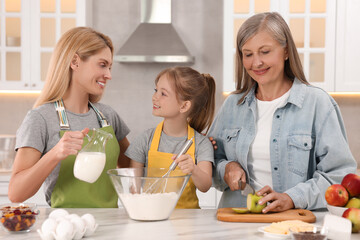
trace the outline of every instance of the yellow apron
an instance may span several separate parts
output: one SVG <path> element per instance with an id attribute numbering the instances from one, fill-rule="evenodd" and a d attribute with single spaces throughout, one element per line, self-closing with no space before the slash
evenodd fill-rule
<path id="1" fill-rule="evenodd" d="M 171 158 L 174 155 L 171 153 L 159 152 L 158 150 L 162 131 L 163 127 L 163 121 L 157 127 L 154 134 L 150 148 L 148 152 L 148 167 L 163 168 L 168 168 L 173 161 Z M 198 199 L 196 193 L 196 188 L 191 178 L 190 178 L 175 208 L 200 208 L 199 206 Z M 195 139 L 193 143 L 187 152 L 193 159 L 195 162 Z M 194 136 L 194 129 L 188 125 L 188 140 Z"/>

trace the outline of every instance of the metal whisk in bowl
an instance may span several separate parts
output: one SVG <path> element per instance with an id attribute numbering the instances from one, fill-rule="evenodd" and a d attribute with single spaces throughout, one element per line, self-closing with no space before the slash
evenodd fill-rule
<path id="1" fill-rule="evenodd" d="M 187 151 L 193 143 L 193 139 L 194 137 L 190 138 L 192 139 L 188 139 L 180 151 L 177 155 L 175 159 L 170 166 L 168 171 L 161 177 L 163 178 L 158 179 L 153 183 L 149 186 L 149 187 L 145 192 L 145 193 L 149 193 L 158 192 L 160 186 L 164 186 L 162 191 L 163 193 L 165 189 L 167 184 L 166 179 L 172 171 L 174 171 L 177 166 L 177 164 L 175 160 L 179 158 L 182 155 L 187 152 Z M 165 179 L 165 183 L 163 182 Z"/>

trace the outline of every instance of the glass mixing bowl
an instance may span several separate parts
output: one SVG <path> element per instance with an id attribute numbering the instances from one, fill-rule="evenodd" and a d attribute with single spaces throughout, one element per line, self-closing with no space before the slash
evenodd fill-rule
<path id="1" fill-rule="evenodd" d="M 129 217 L 134 220 L 147 221 L 155 221 L 168 219 L 175 207 L 191 175 L 189 174 L 185 174 L 180 170 L 171 171 L 168 176 L 163 176 L 167 173 L 168 169 L 162 168 L 122 168 L 120 169 L 112 169 L 107 171 L 117 193 L 119 198 Z"/>

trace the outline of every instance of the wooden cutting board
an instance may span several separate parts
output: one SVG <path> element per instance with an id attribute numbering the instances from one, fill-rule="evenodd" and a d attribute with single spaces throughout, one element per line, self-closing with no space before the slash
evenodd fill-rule
<path id="1" fill-rule="evenodd" d="M 268 223 L 277 222 L 287 220 L 301 220 L 305 222 L 314 223 L 316 219 L 315 215 L 311 211 L 302 209 L 292 209 L 282 212 L 277 213 L 255 214 L 254 213 L 240 214 L 233 211 L 232 208 L 221 208 L 217 210 L 217 219 L 221 221 L 230 222 L 249 222 Z"/>

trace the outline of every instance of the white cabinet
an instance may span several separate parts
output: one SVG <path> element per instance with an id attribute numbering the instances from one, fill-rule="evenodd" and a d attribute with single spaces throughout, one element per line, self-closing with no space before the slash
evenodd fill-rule
<path id="1" fill-rule="evenodd" d="M 7 172 L 5 173 L 0 173 L 0 204 L 3 204 L 10 203 L 10 201 L 8 198 L 8 186 L 10 178 L 11 173 Z M 40 207 L 49 207 L 45 200 L 45 195 L 43 191 L 43 190 L 42 186 L 37 193 L 32 197 L 24 202 L 35 203 Z"/>
<path id="2" fill-rule="evenodd" d="M 57 41 L 65 31 L 76 26 L 84 26 L 86 23 L 86 4 L 92 4 L 85 0 L 0 0 L 0 91 L 13 90 L 40 90 L 43 86 L 51 54 Z"/>
<path id="3" fill-rule="evenodd" d="M 357 73 L 357 59 L 360 53 L 358 46 L 358 40 L 360 37 L 360 1 L 356 0 L 349 0 L 345 1 L 337 0 L 320 0 L 322 1 L 308 0 L 299 1 L 295 0 L 267 0 L 266 3 L 253 0 L 229 0 L 224 2 L 224 80 L 223 91 L 227 92 L 235 90 L 235 51 L 237 31 L 245 20 L 256 13 L 268 11 L 275 11 L 280 13 L 287 22 L 290 28 L 301 59 L 305 74 L 310 83 L 323 89 L 330 92 L 360 92 L 360 80 Z"/>
<path id="4" fill-rule="evenodd" d="M 356 0 L 337 1 L 337 3 L 337 30 L 336 53 L 336 91 L 344 92 L 353 91 L 360 91 L 360 78 L 357 70 L 359 63 L 360 50 L 359 46 L 360 32 L 360 1 Z"/>
<path id="5" fill-rule="evenodd" d="M 199 200 L 199 204 L 201 209 L 216 209 L 220 200 L 222 193 L 214 188 L 215 187 L 211 187 L 208 192 L 204 193 L 203 193 L 198 190 L 196 192 Z"/>

